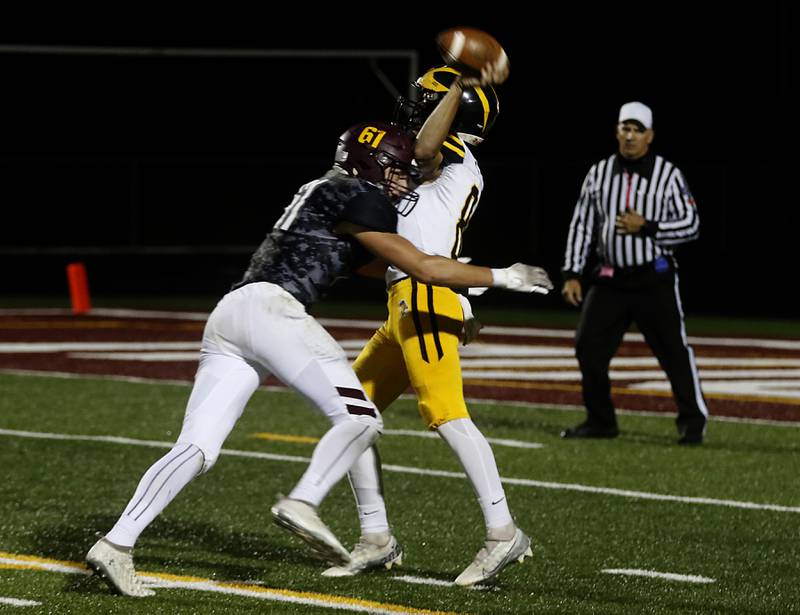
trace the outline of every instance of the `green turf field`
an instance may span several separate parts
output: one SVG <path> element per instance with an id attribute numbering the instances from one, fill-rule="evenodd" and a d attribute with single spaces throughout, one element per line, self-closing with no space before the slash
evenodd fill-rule
<path id="1" fill-rule="evenodd" d="M 401 576 L 451 582 L 479 549 L 483 533 L 480 511 L 454 457 L 442 441 L 409 436 L 386 435 L 379 444 L 383 460 L 390 517 L 407 554 L 403 568 L 341 580 L 320 577 L 325 565 L 309 556 L 304 545 L 272 524 L 268 509 L 280 492 L 288 492 L 306 467 L 302 462 L 223 455 L 213 471 L 193 482 L 143 535 L 135 553 L 140 572 L 169 574 L 274 589 L 353 609 L 370 600 L 390 612 L 438 611 L 460 613 L 704 613 L 755 614 L 800 612 L 800 491 L 800 427 L 712 421 L 706 445 L 696 448 L 677 447 L 671 417 L 621 415 L 622 438 L 612 441 L 562 441 L 558 430 L 581 419 L 578 412 L 519 406 L 472 404 L 473 418 L 488 437 L 542 443 L 542 449 L 493 446 L 502 477 L 516 479 L 505 486 L 516 520 L 535 540 L 534 557 L 503 572 L 495 586 L 484 591 L 401 581 Z M 0 597 L 37 602 L 42 606 L 16 607 L 0 603 L 0 611 L 35 613 L 332 613 L 330 607 L 283 603 L 256 597 L 170 588 L 157 589 L 157 596 L 139 600 L 115 596 L 95 577 L 27 568 L 8 560 L 81 562 L 97 531 L 108 530 L 128 500 L 142 472 L 167 449 L 140 445 L 142 441 L 170 442 L 177 435 L 189 386 L 0 375 L 0 429 L 40 433 L 124 437 L 130 442 L 84 441 L 0 434 Z M 258 391 L 225 448 L 309 458 L 314 444 L 268 441 L 252 437 L 258 432 L 320 437 L 326 422 L 291 393 Z M 322 516 L 347 546 L 357 540 L 357 520 L 348 485 L 339 484 L 322 506 Z M 422 426 L 412 402 L 403 399 L 385 414 L 386 428 L 419 430 Z M 705 577 L 715 582 L 699 583 L 603 573 L 604 569 L 634 569 Z M 652 494 L 681 496 L 685 499 L 650 499 Z M 441 476 L 420 474 L 421 469 L 442 470 Z"/>

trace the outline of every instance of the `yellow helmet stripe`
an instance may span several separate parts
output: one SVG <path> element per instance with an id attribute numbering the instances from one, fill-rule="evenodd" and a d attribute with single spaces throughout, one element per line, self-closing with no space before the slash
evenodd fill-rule
<path id="1" fill-rule="evenodd" d="M 458 77 L 461 73 L 457 70 L 450 67 L 441 67 L 427 71 L 423 76 L 418 79 L 417 83 L 424 88 L 437 92 L 444 92 L 448 91 L 448 88 L 439 82 L 435 77 L 435 73 L 440 72 L 447 72 L 453 74 Z"/>
<path id="2" fill-rule="evenodd" d="M 476 92 L 483 105 L 484 116 L 483 125 L 483 131 L 485 131 L 487 127 L 490 108 L 489 102 L 484 91 L 481 87 L 474 87 Z"/>

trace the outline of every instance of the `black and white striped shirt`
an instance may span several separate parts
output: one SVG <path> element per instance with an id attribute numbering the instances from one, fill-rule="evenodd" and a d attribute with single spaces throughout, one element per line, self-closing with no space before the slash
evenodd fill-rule
<path id="1" fill-rule="evenodd" d="M 590 247 L 595 239 L 597 253 L 602 263 L 617 268 L 641 266 L 655 261 L 658 257 L 672 255 L 672 246 L 696 239 L 699 235 L 699 219 L 695 203 L 686 181 L 678 168 L 660 156 L 649 153 L 639 160 L 629 161 L 615 154 L 591 167 L 584 181 L 569 230 L 563 270 L 566 277 L 577 276 L 583 272 Z M 646 219 L 645 226 L 638 235 L 620 235 L 615 228 L 615 218 L 629 209 L 638 212 Z"/>

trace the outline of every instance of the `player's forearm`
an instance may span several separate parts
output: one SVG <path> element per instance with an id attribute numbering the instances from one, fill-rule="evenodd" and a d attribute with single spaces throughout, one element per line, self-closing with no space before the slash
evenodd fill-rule
<path id="1" fill-rule="evenodd" d="M 490 269 L 468 265 L 452 259 L 427 254 L 422 252 L 406 239 L 396 234 L 372 231 L 349 223 L 343 223 L 338 226 L 340 232 L 345 232 L 354 236 L 360 243 L 374 254 L 421 282 L 445 286 L 468 287 L 493 286 L 493 276 Z"/>
<path id="2" fill-rule="evenodd" d="M 427 119 L 418 133 L 415 148 L 415 157 L 419 162 L 435 158 L 439 152 L 445 139 L 449 133 L 451 125 L 458 110 L 462 89 L 457 81 L 451 87 Z"/>
<path id="3" fill-rule="evenodd" d="M 490 268 L 464 264 L 456 260 L 438 256 L 426 256 L 409 268 L 414 270 L 405 272 L 421 282 L 440 286 L 463 287 L 493 286 L 493 276 Z"/>

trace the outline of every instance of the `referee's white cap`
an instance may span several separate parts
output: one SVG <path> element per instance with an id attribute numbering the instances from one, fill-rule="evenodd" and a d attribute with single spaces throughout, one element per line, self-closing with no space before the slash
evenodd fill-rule
<path id="1" fill-rule="evenodd" d="M 651 109 L 646 105 L 637 101 L 624 103 L 620 109 L 619 118 L 619 122 L 631 120 L 637 121 L 647 129 L 651 129 L 653 124 L 653 117 Z"/>

